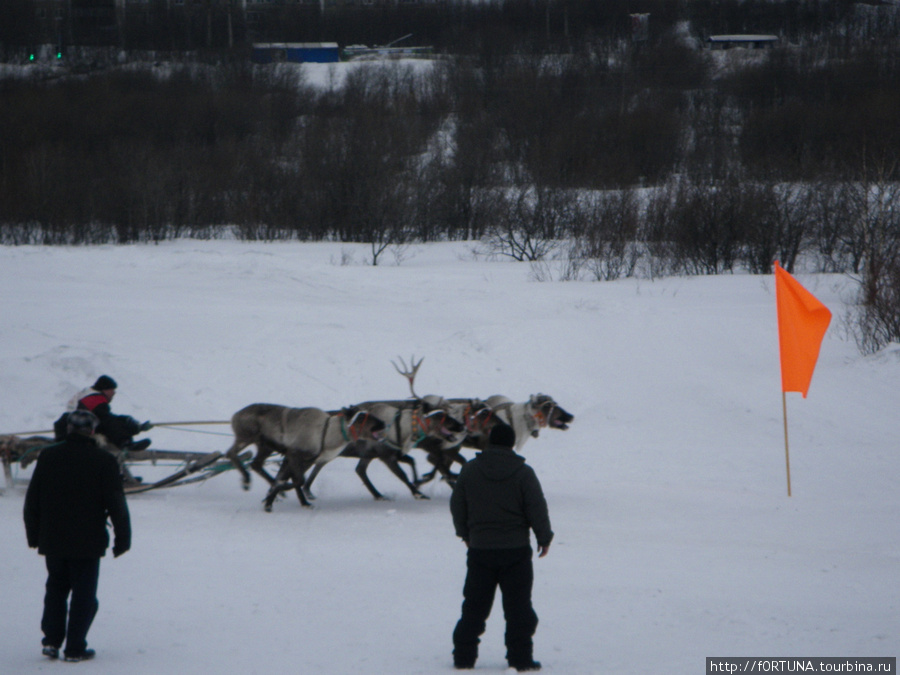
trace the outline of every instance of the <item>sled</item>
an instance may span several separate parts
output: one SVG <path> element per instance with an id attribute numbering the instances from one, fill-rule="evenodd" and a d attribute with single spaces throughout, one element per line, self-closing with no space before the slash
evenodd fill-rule
<path id="1" fill-rule="evenodd" d="M 134 494 L 191 483 L 202 482 L 232 468 L 233 464 L 220 452 L 199 452 L 157 449 L 149 449 L 138 451 L 130 451 L 113 448 L 108 450 L 117 458 L 122 470 L 125 494 Z M 17 463 L 24 468 L 36 459 L 42 449 L 57 442 L 53 438 L 41 437 L 21 438 L 14 435 L 0 436 L 0 457 L 7 486 L 11 487 L 14 481 L 11 466 Z M 133 477 L 130 470 L 149 461 L 154 466 L 161 462 L 170 463 L 177 468 L 167 476 L 151 482 L 144 482 Z M 242 462 L 250 459 L 252 452 L 248 450 L 241 454 L 239 458 Z"/>
<path id="2" fill-rule="evenodd" d="M 221 471 L 213 469 L 223 456 L 222 452 L 201 453 L 154 449 L 135 452 L 119 452 L 120 465 L 123 465 L 124 490 L 126 494 L 135 494 L 166 487 L 173 487 L 181 484 L 188 476 L 205 480 Z M 137 463 L 150 461 L 154 466 L 159 460 L 174 461 L 182 464 L 181 468 L 161 479 L 151 482 L 144 482 L 133 478 L 130 469 Z M 225 462 L 230 468 L 231 464 L 226 458 Z"/>

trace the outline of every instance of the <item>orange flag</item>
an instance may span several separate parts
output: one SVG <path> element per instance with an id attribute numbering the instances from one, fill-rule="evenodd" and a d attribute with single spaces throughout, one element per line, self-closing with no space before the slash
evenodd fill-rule
<path id="1" fill-rule="evenodd" d="M 782 392 L 801 392 L 806 397 L 818 357 L 822 341 L 831 319 L 831 312 L 776 261 L 775 266 L 775 284 L 782 380 Z"/>

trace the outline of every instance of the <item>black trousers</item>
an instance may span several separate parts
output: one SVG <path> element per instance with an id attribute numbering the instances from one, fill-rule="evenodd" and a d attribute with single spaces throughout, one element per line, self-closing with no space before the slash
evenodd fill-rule
<path id="1" fill-rule="evenodd" d="M 505 642 L 507 649 L 507 660 L 511 666 L 530 664 L 533 658 L 533 638 L 538 622 L 538 618 L 532 607 L 531 598 L 533 583 L 532 551 L 530 547 L 511 549 L 469 549 L 467 560 L 467 575 L 463 592 L 462 614 L 453 633 L 454 651 L 454 663 L 458 666 L 474 666 L 478 653 L 478 645 L 493 604 L 496 588 L 500 587 L 506 625 Z"/>
<path id="2" fill-rule="evenodd" d="M 86 637 L 98 608 L 97 593 L 100 559 L 72 559 L 46 555 L 46 565 L 48 572 L 44 602 L 44 609 L 41 627 L 44 634 L 43 644 L 61 647 L 65 641 L 65 655 L 76 655 L 84 652 L 87 645 Z"/>

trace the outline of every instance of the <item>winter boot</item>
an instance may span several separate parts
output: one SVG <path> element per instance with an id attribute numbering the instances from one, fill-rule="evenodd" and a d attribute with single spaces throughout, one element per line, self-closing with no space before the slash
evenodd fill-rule
<path id="1" fill-rule="evenodd" d="M 73 654 L 66 654 L 63 661 L 70 662 L 79 662 L 83 661 L 92 660 L 95 656 L 95 650 L 91 649 L 86 649 L 82 652 Z"/>

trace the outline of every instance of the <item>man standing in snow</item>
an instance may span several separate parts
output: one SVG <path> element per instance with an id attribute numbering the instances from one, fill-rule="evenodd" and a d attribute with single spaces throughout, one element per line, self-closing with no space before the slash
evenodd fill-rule
<path id="1" fill-rule="evenodd" d="M 65 661 L 81 661 L 93 658 L 95 650 L 87 649 L 87 634 L 98 608 L 97 593 L 100 559 L 108 548 L 107 516 L 112 522 L 115 535 L 113 554 L 117 557 L 129 550 L 131 542 L 130 518 L 117 462 L 113 455 L 98 447 L 92 438 L 98 423 L 96 416 L 85 410 L 75 410 L 68 415 L 68 434 L 64 442 L 47 447 L 40 454 L 24 501 L 24 518 L 28 545 L 45 556 L 48 573 L 41 626 L 43 633 L 43 654 L 55 660 L 65 642 Z"/>
<path id="2" fill-rule="evenodd" d="M 546 503 L 539 480 L 524 458 L 514 453 L 515 433 L 510 426 L 499 424 L 492 428 L 487 449 L 462 467 L 449 502 L 456 532 L 468 546 L 467 575 L 463 591 L 462 615 L 453 633 L 455 668 L 472 669 L 477 659 L 478 645 L 493 604 L 496 588 L 500 587 L 506 624 L 505 640 L 508 664 L 520 672 L 540 670 L 541 664 L 533 659 L 533 638 L 538 621 L 531 602 L 533 574 L 530 532 L 535 532 L 539 557 L 547 555 L 553 537 Z"/>

